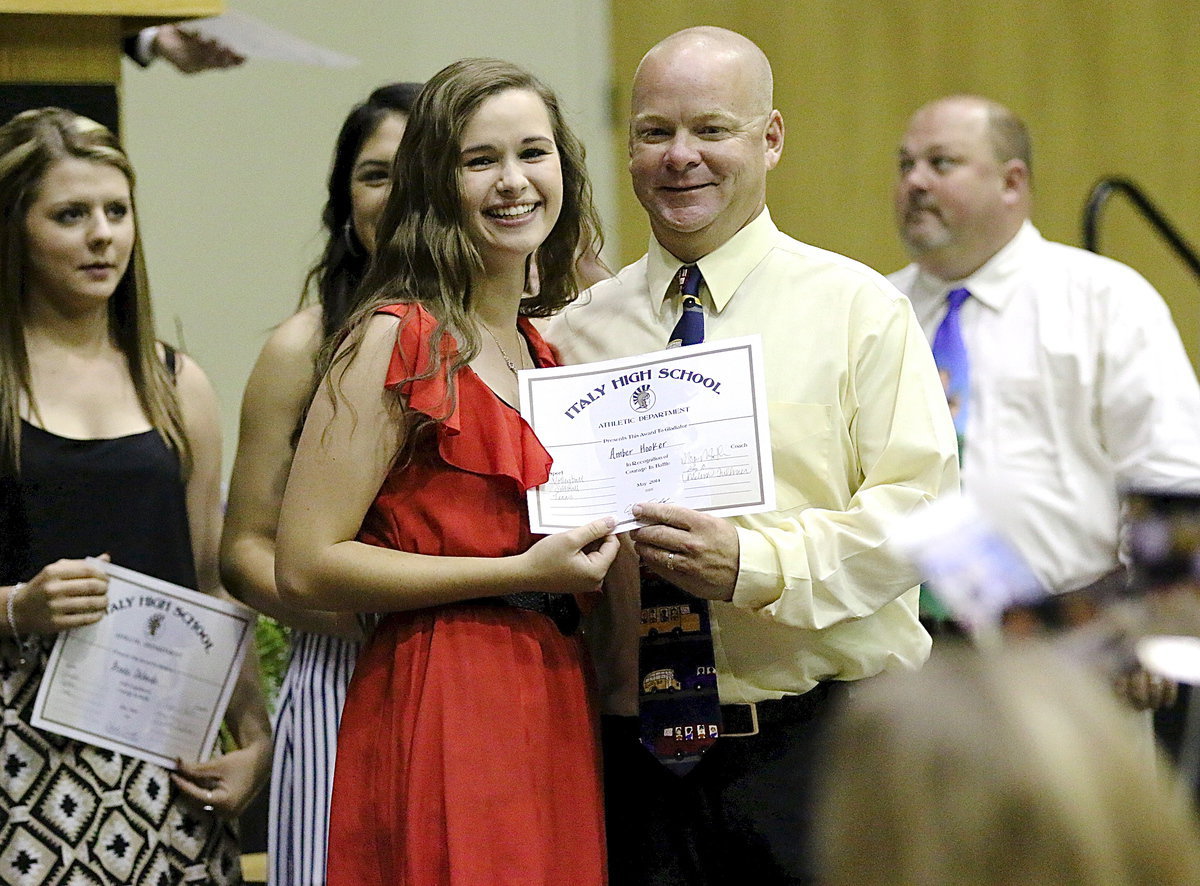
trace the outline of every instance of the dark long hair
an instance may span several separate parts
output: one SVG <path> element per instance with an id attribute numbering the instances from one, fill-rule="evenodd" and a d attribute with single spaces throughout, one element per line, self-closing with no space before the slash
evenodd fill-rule
<path id="1" fill-rule="evenodd" d="M 577 251 L 600 247 L 601 231 L 586 170 L 584 147 L 567 126 L 555 94 L 531 73 L 507 61 L 474 57 L 455 62 L 433 75 L 417 98 L 396 156 L 394 184 L 378 224 L 376 254 L 362 283 L 363 299 L 339 339 L 327 342 L 319 366 L 346 365 L 360 343 L 366 320 L 382 305 L 404 302 L 421 304 L 438 320 L 434 341 L 450 330 L 459 341 L 458 353 L 448 366 L 418 367 L 416 378 L 429 378 L 445 370 L 451 382 L 444 415 L 453 411 L 456 372 L 477 354 L 482 341 L 471 313 L 474 277 L 483 269 L 483 262 L 469 232 L 461 204 L 460 161 L 463 132 L 480 105 L 491 96 L 510 90 L 528 90 L 539 96 L 548 111 L 559 156 L 563 186 L 563 201 L 558 220 L 535 254 L 539 281 L 537 292 L 521 301 L 520 315 L 542 318 L 556 313 L 579 296 L 574 270 Z M 426 419 L 409 414 L 414 427 L 409 428 L 398 462 L 406 461 Z M 349 343 L 338 352 L 341 339 Z"/>
<path id="2" fill-rule="evenodd" d="M 327 241 L 321 256 L 306 276 L 302 304 L 314 292 L 321 307 L 324 337 L 337 333 L 357 304 L 358 288 L 371 258 L 352 226 L 351 178 L 358 153 L 389 114 L 409 115 L 423 84 L 412 82 L 396 82 L 379 87 L 350 111 L 338 134 L 327 184 L 328 196 L 322 214 L 322 222 L 327 234 Z"/>
<path id="3" fill-rule="evenodd" d="M 55 163 L 70 158 L 110 165 L 125 174 L 132 194 L 135 177 L 130 162 L 111 131 L 89 118 L 58 108 L 42 108 L 19 113 L 0 128 L 0 473 L 16 476 L 20 463 L 20 398 L 26 397 L 34 416 L 39 409 L 31 387 L 24 333 L 26 276 L 28 271 L 27 213 L 49 168 Z M 174 385 L 158 354 L 145 265 L 134 205 L 135 234 L 130 263 L 108 302 L 110 335 L 125 357 L 138 400 L 150 423 L 179 454 L 185 471 L 190 470 L 190 453 Z"/>

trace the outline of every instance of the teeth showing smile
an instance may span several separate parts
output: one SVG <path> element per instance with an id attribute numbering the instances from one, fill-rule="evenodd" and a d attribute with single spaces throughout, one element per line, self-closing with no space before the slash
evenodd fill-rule
<path id="1" fill-rule="evenodd" d="M 512 218 L 528 214 L 535 210 L 538 204 L 533 203 L 510 206 L 498 207 L 487 210 L 485 213 L 491 216 L 505 218 Z"/>

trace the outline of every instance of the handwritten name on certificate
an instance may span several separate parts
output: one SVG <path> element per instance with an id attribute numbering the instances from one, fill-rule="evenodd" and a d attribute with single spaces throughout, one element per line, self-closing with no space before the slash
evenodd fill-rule
<path id="1" fill-rule="evenodd" d="M 589 364 L 519 372 L 521 413 L 554 459 L 549 482 L 528 492 L 531 530 L 549 534 L 607 516 L 616 517 L 620 532 L 640 525 L 631 517 L 631 505 L 652 501 L 669 502 L 722 517 L 776 509 L 760 336 L 748 336 Z"/>
<path id="2" fill-rule="evenodd" d="M 34 704 L 33 726 L 172 769 L 176 759 L 203 760 L 210 756 L 244 656 L 254 638 L 255 613 L 246 607 L 162 581 L 113 564 L 90 559 L 109 574 L 107 614 L 98 623 L 60 633 L 52 651 Z"/>

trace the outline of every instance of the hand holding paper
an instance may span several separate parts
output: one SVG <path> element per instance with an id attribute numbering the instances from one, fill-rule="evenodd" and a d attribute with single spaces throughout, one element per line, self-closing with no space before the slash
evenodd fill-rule
<path id="1" fill-rule="evenodd" d="M 633 517 L 645 525 L 631 534 L 642 563 L 660 577 L 695 597 L 711 600 L 731 601 L 738 574 L 739 554 L 739 541 L 736 528 L 722 519 L 675 505 L 650 503 L 633 507 Z"/>
<path id="2" fill-rule="evenodd" d="M 608 569 L 617 553 L 618 543 L 613 531 L 615 520 L 606 517 L 573 529 L 557 533 L 540 540 L 522 555 L 527 567 L 523 573 L 530 576 L 529 589 L 543 592 L 584 594 L 598 591 Z M 545 576 L 545 584 L 539 584 L 537 576 Z"/>
<path id="3" fill-rule="evenodd" d="M 62 631 L 95 623 L 103 617 L 107 609 L 108 599 L 106 595 L 108 576 L 95 560 L 72 560 L 62 559 L 46 565 L 26 585 L 13 589 L 12 614 L 21 635 L 55 634 Z"/>
<path id="4" fill-rule="evenodd" d="M 211 753 L 242 661 L 254 637 L 254 612 L 242 606 L 91 558 L 86 562 L 108 574 L 108 612 L 100 621 L 60 634 L 49 658 L 34 705 L 32 725 L 173 769 L 177 759 L 204 760 Z"/>
<path id="5" fill-rule="evenodd" d="M 221 45 L 242 57 L 282 61 L 331 68 L 345 68 L 360 64 L 358 59 L 330 50 L 296 37 L 244 13 L 231 10 L 219 16 L 189 21 L 180 25 L 181 29 Z"/>

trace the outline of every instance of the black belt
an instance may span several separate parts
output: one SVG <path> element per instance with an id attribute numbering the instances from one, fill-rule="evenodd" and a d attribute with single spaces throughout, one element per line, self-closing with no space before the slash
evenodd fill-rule
<path id="1" fill-rule="evenodd" d="M 550 618 L 562 634 L 569 636 L 575 632 L 580 623 L 580 611 L 576 599 L 571 594 L 552 594 L 537 592 L 518 592 L 497 598 L 510 606 L 539 613 Z"/>
<path id="2" fill-rule="evenodd" d="M 786 723 L 797 724 L 806 722 L 814 717 L 827 703 L 831 695 L 835 681 L 820 682 L 806 693 L 798 695 L 786 695 L 778 699 L 746 704 L 721 704 L 722 725 L 721 738 L 747 737 L 759 734 L 762 728 Z"/>

